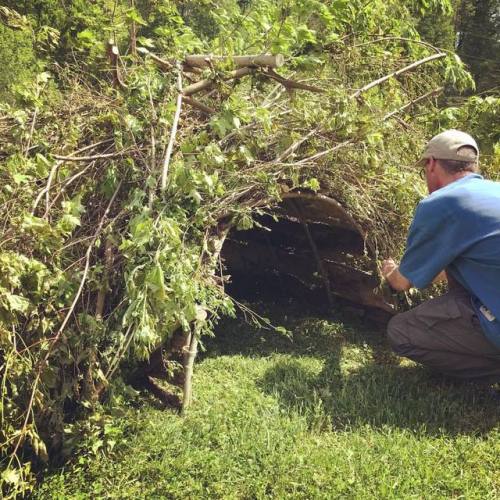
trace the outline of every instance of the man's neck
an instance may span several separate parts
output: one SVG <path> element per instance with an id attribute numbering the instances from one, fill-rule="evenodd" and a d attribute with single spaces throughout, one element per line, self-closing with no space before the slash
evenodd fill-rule
<path id="1" fill-rule="evenodd" d="M 474 174 L 476 172 L 467 171 L 463 171 L 452 175 L 447 175 L 447 176 L 443 178 L 440 188 L 444 187 L 467 176 L 471 174 Z"/>

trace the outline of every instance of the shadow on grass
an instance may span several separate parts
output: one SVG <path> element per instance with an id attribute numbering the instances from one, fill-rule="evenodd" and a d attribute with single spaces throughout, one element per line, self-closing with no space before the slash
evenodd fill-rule
<path id="1" fill-rule="evenodd" d="M 341 343 L 347 342 L 351 344 L 370 346 L 374 351 L 382 353 L 386 348 L 385 331 L 380 326 L 366 322 L 338 311 L 327 314 L 314 309 L 304 309 L 304 304 L 293 302 L 269 305 L 261 303 L 253 306 L 258 313 L 270 321 L 274 327 L 281 326 L 287 329 L 291 336 L 281 334 L 271 328 L 259 327 L 247 321 L 241 316 L 235 319 L 225 318 L 218 325 L 215 337 L 205 340 L 205 351 L 200 354 L 200 358 L 214 357 L 239 354 L 252 357 L 267 356 L 277 353 L 326 357 Z"/>
<path id="2" fill-rule="evenodd" d="M 340 352 L 328 357 L 320 374 L 312 373 L 301 360 L 290 358 L 277 361 L 257 384 L 262 390 L 275 396 L 285 408 L 303 415 L 308 419 L 311 428 L 329 429 L 340 431 L 369 426 L 376 429 L 399 428 L 432 435 L 482 434 L 492 429 L 500 419 L 500 405 L 489 398 L 485 390 L 472 385 L 455 383 L 434 377 L 425 368 L 416 366 L 407 367 L 370 364 L 357 369 L 345 375 L 340 374 Z"/>
<path id="3" fill-rule="evenodd" d="M 302 310 L 293 304 L 272 307 L 263 313 L 275 324 L 283 325 L 293 333 L 291 339 L 270 331 L 259 329 L 240 320 L 225 320 L 218 330 L 217 337 L 209 342 L 204 357 L 239 354 L 252 357 L 269 356 L 276 353 L 289 355 L 276 360 L 258 383 L 262 391 L 275 395 L 286 409 L 305 415 L 312 429 L 346 430 L 366 426 L 373 428 L 396 428 L 422 432 L 431 435 L 484 434 L 500 421 L 500 404 L 490 399 L 485 390 L 471 384 L 452 382 L 432 375 L 427 369 L 417 366 L 401 366 L 388 347 L 384 331 L 380 328 L 340 314 L 324 316 Z M 322 359 L 323 367 L 320 373 L 314 372 L 306 359 L 311 357 Z"/>

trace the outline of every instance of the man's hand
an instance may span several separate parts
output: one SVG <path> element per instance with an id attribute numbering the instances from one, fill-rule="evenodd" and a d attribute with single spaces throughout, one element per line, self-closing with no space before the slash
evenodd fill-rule
<path id="1" fill-rule="evenodd" d="M 390 258 L 383 261 L 382 264 L 381 272 L 383 277 L 387 279 L 390 274 L 396 269 L 398 268 L 398 266 L 395 261 L 391 258 Z"/>
<path id="2" fill-rule="evenodd" d="M 397 291 L 403 291 L 408 290 L 411 286 L 411 282 L 399 272 L 399 267 L 393 259 L 390 258 L 383 261 L 381 271 L 382 275 L 388 282 L 393 289 Z"/>

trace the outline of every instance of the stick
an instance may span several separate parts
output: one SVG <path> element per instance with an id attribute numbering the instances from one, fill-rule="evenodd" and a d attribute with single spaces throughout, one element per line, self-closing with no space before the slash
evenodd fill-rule
<path id="1" fill-rule="evenodd" d="M 133 19 L 130 28 L 130 46 L 131 54 L 132 56 L 137 57 L 137 27 L 136 23 Z M 131 0 L 131 9 L 135 10 L 135 0 Z"/>
<path id="2" fill-rule="evenodd" d="M 278 163 L 282 161 L 299 148 L 301 144 L 302 144 L 306 141 L 318 131 L 318 128 L 315 128 L 304 136 L 294 143 L 288 148 L 280 155 L 274 160 L 274 163 Z"/>
<path id="3" fill-rule="evenodd" d="M 188 86 L 184 89 L 183 94 L 185 96 L 189 96 L 211 87 L 214 85 L 214 81 L 211 79 L 205 79 Z M 254 72 L 254 69 L 246 67 L 231 71 L 222 77 L 223 80 L 239 79 Z"/>
<path id="4" fill-rule="evenodd" d="M 354 45 L 350 46 L 353 48 L 356 48 L 376 43 L 386 41 L 402 41 L 414 43 L 424 46 L 433 50 L 438 53 L 442 53 L 443 49 L 438 48 L 429 43 L 420 40 L 416 40 L 408 38 L 403 37 L 391 36 L 387 36 L 389 37 L 384 37 Z"/>
<path id="5" fill-rule="evenodd" d="M 86 162 L 92 161 L 109 158 L 113 158 L 122 156 L 130 151 L 128 150 L 122 150 L 117 152 L 111 153 L 106 153 L 97 155 L 76 157 L 74 156 L 63 156 L 55 154 L 52 156 L 55 158 L 62 161 Z"/>
<path id="6" fill-rule="evenodd" d="M 357 98 L 363 93 L 372 88 L 383 83 L 393 77 L 396 77 L 404 73 L 412 70 L 423 64 L 439 59 L 446 57 L 448 55 L 445 53 L 437 53 L 415 62 L 385 76 L 373 81 L 361 88 L 355 92 L 349 97 L 353 98 Z"/>
<path id="7" fill-rule="evenodd" d="M 283 77 L 271 69 L 268 70 L 263 72 L 262 74 L 281 83 L 285 88 L 290 89 L 298 89 L 305 90 L 317 93 L 322 93 L 326 91 L 321 88 L 302 83 L 291 80 Z"/>
<path id="8" fill-rule="evenodd" d="M 325 289 L 329 305 L 333 308 L 335 304 L 335 300 L 332 293 L 330 285 L 330 281 L 317 247 L 315 242 L 313 238 L 308 225 L 298 204 L 294 200 L 290 200 L 290 204 L 292 205 L 296 212 L 298 216 L 300 222 L 303 227 L 305 233 L 313 253 L 317 266 L 319 274 L 320 272 Z"/>
<path id="9" fill-rule="evenodd" d="M 266 67 L 275 68 L 283 66 L 285 59 L 282 54 L 278 54 L 274 55 L 270 54 L 263 54 L 259 55 L 224 56 L 204 55 L 196 55 L 186 56 L 184 63 L 187 65 L 192 67 L 203 68 L 211 67 L 218 62 L 224 62 L 231 60 L 236 67 Z"/>
<path id="10" fill-rule="evenodd" d="M 310 162 L 328 154 L 348 145 L 352 143 L 353 142 L 349 140 L 338 144 L 335 146 L 326 150 L 319 152 L 309 157 L 303 159 L 297 162 L 299 164 Z"/>
<path id="11" fill-rule="evenodd" d="M 189 350 L 184 352 L 184 363 L 185 377 L 183 391 L 182 414 L 184 415 L 187 409 L 190 405 L 192 400 L 192 381 L 193 369 L 195 360 L 197 353 L 198 339 L 198 335 L 195 331 L 191 334 L 191 338 L 189 346 Z"/>
<path id="12" fill-rule="evenodd" d="M 441 93 L 444 89 L 444 87 L 439 87 L 411 101 L 400 108 L 391 112 L 387 114 L 383 117 L 383 121 L 385 121 L 392 117 L 402 112 L 416 104 L 422 101 L 435 96 Z"/>
<path id="13" fill-rule="evenodd" d="M 137 52 L 143 55 L 147 55 L 151 57 L 156 64 L 166 71 L 174 69 L 176 62 L 173 60 L 166 60 L 151 52 L 147 49 L 143 47 L 138 47 Z M 194 73 L 198 74 L 203 72 L 201 69 L 194 67 L 190 67 L 183 64 L 183 71 L 187 73 Z"/>
<path id="14" fill-rule="evenodd" d="M 28 139 L 24 152 L 26 155 L 29 151 L 31 146 L 31 142 L 33 137 L 34 132 L 37 118 L 38 114 L 38 107 L 35 107 L 35 108 L 32 119 L 29 136 Z"/>
<path id="15" fill-rule="evenodd" d="M 185 96 L 183 99 L 185 103 L 186 103 L 198 109 L 202 112 L 208 115 L 214 114 L 216 113 L 215 109 L 212 108 L 190 97 Z"/>
<path id="16" fill-rule="evenodd" d="M 182 74 L 180 68 L 178 70 L 178 77 L 177 81 L 178 85 L 178 92 L 176 109 L 172 126 L 170 137 L 165 156 L 162 169 L 161 188 L 163 190 L 165 190 L 167 183 L 168 171 L 171 157 L 175 140 L 180 116 L 182 107 L 183 96 L 182 87 Z"/>
<path id="17" fill-rule="evenodd" d="M 161 68 L 167 70 L 167 71 L 172 69 L 176 66 L 169 61 L 161 58 L 147 49 L 143 47 L 139 47 L 138 49 L 137 47 L 137 52 L 141 54 L 150 56 L 153 61 L 158 64 Z"/>
<path id="18" fill-rule="evenodd" d="M 119 86 L 122 90 L 127 88 L 126 84 L 122 81 L 121 73 L 119 67 L 119 50 L 115 43 L 113 39 L 108 40 L 107 52 L 112 68 L 113 78 L 113 82 L 114 86 Z"/>

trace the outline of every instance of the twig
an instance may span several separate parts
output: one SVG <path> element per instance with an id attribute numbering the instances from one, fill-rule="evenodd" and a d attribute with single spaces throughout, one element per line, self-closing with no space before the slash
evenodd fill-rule
<path id="1" fill-rule="evenodd" d="M 216 56 L 209 54 L 207 55 L 196 55 L 186 56 L 184 63 L 188 66 L 202 68 L 212 67 L 213 63 L 224 62 L 231 60 L 236 67 L 282 67 L 286 58 L 281 54 L 272 55 L 274 54 L 247 55 L 233 56 Z"/>
<path id="2" fill-rule="evenodd" d="M 386 41 L 392 41 L 390 40 L 399 41 L 404 41 L 418 44 L 424 46 L 433 50 L 437 53 L 441 53 L 447 50 L 440 48 L 436 47 L 429 43 L 421 40 L 416 40 L 408 38 L 403 37 L 391 36 L 387 36 L 389 37 L 384 37 L 354 45 L 350 46 L 353 48 L 356 48 L 376 43 Z"/>
<path id="3" fill-rule="evenodd" d="M 350 96 L 352 98 L 357 98 L 363 93 L 374 87 L 383 83 L 391 78 L 396 77 L 404 73 L 412 70 L 416 68 L 421 65 L 447 56 L 447 53 L 437 53 L 415 62 L 385 76 L 373 81 L 359 89 Z"/>
<path id="4" fill-rule="evenodd" d="M 302 159 L 297 162 L 299 164 L 307 163 L 313 161 L 339 149 L 348 145 L 352 143 L 352 141 L 349 141 L 351 140 L 340 143 L 333 147 L 323 151 L 321 151 L 309 157 Z"/>
<path id="5" fill-rule="evenodd" d="M 167 184 L 168 172 L 171 157 L 175 140 L 180 116 L 182 107 L 183 96 L 182 87 L 182 73 L 179 67 L 178 70 L 178 79 L 177 77 L 178 91 L 176 109 L 172 125 L 169 142 L 167 148 L 163 164 L 162 172 L 161 185 L 161 189 L 165 190 Z"/>
<path id="6" fill-rule="evenodd" d="M 54 154 L 53 157 L 59 160 L 63 161 L 86 162 L 98 160 L 103 159 L 119 157 L 127 153 L 131 150 L 125 149 L 120 151 L 112 153 L 105 153 L 97 155 L 76 157 L 74 156 L 63 156 Z"/>
<path id="7" fill-rule="evenodd" d="M 39 202 L 45 193 L 47 193 L 47 197 L 50 190 L 52 181 L 58 168 L 62 165 L 63 161 L 59 161 L 54 164 L 49 175 L 48 181 L 46 186 L 42 189 L 35 200 L 32 211 L 32 214 L 34 214 Z M 82 148 L 73 153 L 68 157 L 59 157 L 59 159 L 64 158 L 72 159 L 76 155 L 94 148 L 100 145 L 108 143 L 113 141 L 115 139 L 108 139 Z"/>
<path id="8" fill-rule="evenodd" d="M 394 116 L 418 103 L 435 96 L 441 93 L 444 89 L 444 87 L 439 87 L 409 102 L 400 108 L 391 112 L 387 114 L 383 117 L 383 122 Z"/>
<path id="9" fill-rule="evenodd" d="M 131 54 L 133 57 L 137 57 L 137 26 L 135 20 L 132 20 L 132 22 L 130 28 L 130 46 Z M 131 0 L 130 5 L 131 3 L 131 9 L 135 11 L 135 0 Z"/>
<path id="10" fill-rule="evenodd" d="M 80 171 L 75 174 L 64 182 L 64 184 L 56 195 L 47 207 L 43 217 L 46 218 L 48 214 L 58 199 L 62 196 L 69 186 L 71 184 L 77 179 L 87 172 L 95 164 L 95 160 L 94 162 L 89 162 L 87 166 Z M 47 199 L 49 194 L 47 190 Z"/>
<path id="11" fill-rule="evenodd" d="M 113 82 L 114 86 L 118 86 L 122 89 L 126 89 L 127 85 L 123 82 L 119 66 L 119 50 L 113 39 L 108 40 L 107 53 L 112 67 L 113 77 Z"/>
<path id="12" fill-rule="evenodd" d="M 280 163 L 299 148 L 301 144 L 305 142 L 311 137 L 318 131 L 318 127 L 316 127 L 316 128 L 312 130 L 304 136 L 298 140 L 289 147 L 280 155 L 274 160 L 274 163 Z"/>
<path id="13" fill-rule="evenodd" d="M 33 137 L 34 132 L 37 118 L 38 114 L 38 107 L 35 107 L 35 109 L 33 115 L 31 124 L 30 131 L 24 153 L 27 154 L 29 151 L 31 146 L 31 142 Z"/>
<path id="14" fill-rule="evenodd" d="M 137 52 L 143 55 L 148 55 L 156 63 L 163 69 L 168 70 L 172 70 L 175 66 L 175 65 L 151 52 L 147 49 L 143 47 L 139 47 L 138 49 L 137 47 Z"/>

